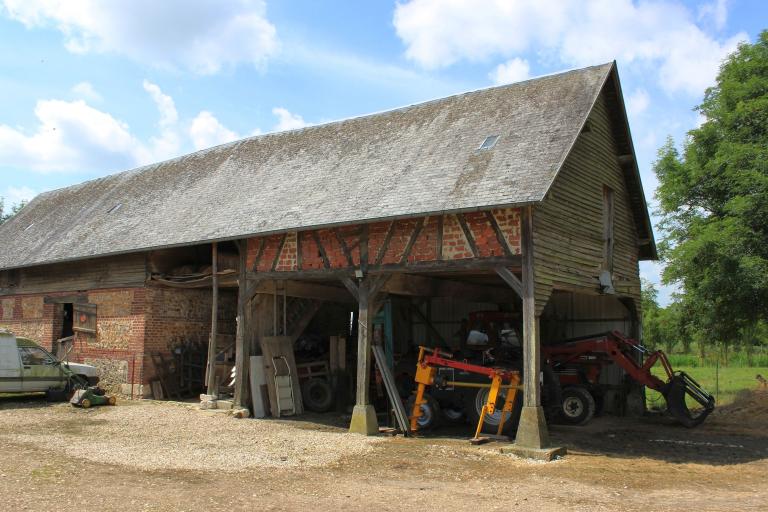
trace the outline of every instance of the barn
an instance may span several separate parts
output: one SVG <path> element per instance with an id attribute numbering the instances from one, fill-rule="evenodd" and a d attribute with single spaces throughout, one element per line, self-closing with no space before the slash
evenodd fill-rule
<path id="1" fill-rule="evenodd" d="M 261 356 L 267 370 L 267 414 L 301 413 L 303 381 L 328 378 L 338 410 L 352 406 L 352 431 L 371 434 L 386 420 L 386 397 L 372 361 L 372 347 L 381 346 L 393 376 L 404 376 L 418 346 L 465 350 L 467 330 L 482 330 L 492 343 L 502 331 L 521 348 L 523 396 L 516 444 L 529 448 L 548 446 L 540 385 L 541 345 L 614 329 L 640 337 L 640 286 L 638 261 L 657 259 L 656 251 L 615 62 L 498 87 L 488 88 L 379 113 L 291 131 L 257 136 L 39 195 L 0 230 L 0 325 L 75 359 L 101 366 L 105 381 L 134 395 L 177 394 L 205 388 L 208 405 L 227 401 L 239 406 L 254 405 L 252 356 Z M 615 384 L 603 407 L 620 413 L 632 408 L 631 393 L 618 370 L 605 376 Z M 276 376 L 289 373 L 294 411 L 281 410 Z"/>

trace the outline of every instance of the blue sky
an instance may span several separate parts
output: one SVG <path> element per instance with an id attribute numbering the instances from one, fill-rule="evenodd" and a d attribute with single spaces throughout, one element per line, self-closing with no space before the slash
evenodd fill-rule
<path id="1" fill-rule="evenodd" d="M 719 61 L 742 41 L 752 41 L 768 22 L 768 4 L 763 0 L 661 1 L 601 0 L 590 1 L 494 0 L 309 1 L 213 0 L 135 0 L 122 2 L 101 0 L 0 0 L 0 195 L 11 204 L 45 191 L 258 133 L 287 129 L 383 110 L 465 91 L 617 59 L 646 196 L 652 205 L 656 182 L 651 169 L 656 152 L 669 134 L 678 141 L 702 120 L 691 108 L 701 100 L 705 88 L 713 83 Z M 659 264 L 642 264 L 642 276 L 659 282 Z M 666 302 L 673 288 L 665 287 L 660 297 Z"/>

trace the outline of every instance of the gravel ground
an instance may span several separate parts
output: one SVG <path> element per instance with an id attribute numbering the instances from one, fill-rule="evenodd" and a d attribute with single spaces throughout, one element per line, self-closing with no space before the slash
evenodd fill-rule
<path id="1" fill-rule="evenodd" d="M 15 414 L 10 411 L 0 411 L 0 439 L 15 442 L 57 447 L 67 455 L 101 463 L 123 465 L 142 470 L 169 469 L 237 472 L 257 468 L 319 467 L 333 463 L 344 457 L 364 454 L 383 439 L 351 435 L 333 427 L 322 430 L 301 428 L 299 423 L 275 420 L 235 419 L 220 413 L 197 410 L 193 407 L 146 402 L 140 405 L 95 408 L 88 410 L 74 408 L 66 404 L 27 408 L 24 414 Z"/>
<path id="2" fill-rule="evenodd" d="M 600 417 L 584 427 L 552 426 L 552 441 L 568 447 L 568 456 L 553 463 L 533 462 L 498 453 L 499 443 L 471 447 L 466 440 L 467 430 L 439 430 L 421 438 L 368 438 L 346 434 L 345 423 L 332 415 L 306 415 L 297 420 L 240 420 L 224 415 L 166 403 L 134 402 L 85 410 L 18 397 L 0 397 L 0 495 L 4 509 L 17 511 L 86 510 L 129 512 L 275 510 L 350 511 L 367 510 L 400 512 L 405 509 L 561 512 L 677 512 L 683 510 L 699 512 L 765 511 L 768 500 L 768 438 L 762 413 L 768 405 L 768 392 L 748 394 L 731 406 L 722 408 L 697 429 L 685 429 L 655 416 L 641 419 Z"/>

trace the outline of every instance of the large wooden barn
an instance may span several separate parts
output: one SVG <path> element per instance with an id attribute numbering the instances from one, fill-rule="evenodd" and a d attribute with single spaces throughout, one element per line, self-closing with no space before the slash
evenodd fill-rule
<path id="1" fill-rule="evenodd" d="M 548 444 L 539 386 L 541 344 L 614 329 L 639 337 L 640 291 L 638 261 L 657 257 L 615 62 L 517 83 L 466 93 L 390 111 L 291 131 L 258 136 L 40 195 L 0 229 L 0 325 L 56 350 L 60 339 L 69 340 L 69 356 L 101 366 L 107 381 L 135 394 L 148 395 L 159 378 L 206 384 L 213 399 L 231 391 L 236 405 L 249 404 L 249 359 L 251 355 L 281 352 L 268 344 L 280 339 L 290 352 L 314 353 L 314 363 L 325 361 L 334 375 L 349 375 L 350 393 L 336 400 L 353 406 L 352 430 L 375 433 L 378 386 L 371 363 L 371 344 L 382 344 L 393 369 L 419 346 L 463 346 L 466 332 L 486 314 L 519 333 L 523 351 L 524 404 L 516 443 L 537 448 Z M 204 357 L 183 362 L 179 355 L 201 346 Z M 625 395 L 618 392 L 606 406 L 621 409 Z M 315 366 L 298 364 L 311 375 Z"/>

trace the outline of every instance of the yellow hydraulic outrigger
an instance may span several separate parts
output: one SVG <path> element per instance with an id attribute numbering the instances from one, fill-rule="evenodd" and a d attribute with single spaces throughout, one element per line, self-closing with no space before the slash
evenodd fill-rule
<path id="1" fill-rule="evenodd" d="M 506 422 L 511 415 L 518 389 L 521 389 L 519 372 L 511 370 L 486 367 L 455 360 L 452 354 L 420 345 L 415 378 L 417 385 L 416 396 L 410 420 L 410 430 L 415 433 L 418 429 L 418 421 L 422 413 L 421 406 L 426 403 L 424 396 L 425 391 L 428 386 L 439 386 L 485 388 L 489 388 L 488 398 L 481 411 L 475 435 L 471 441 L 475 443 L 487 441 L 487 438 L 480 437 L 483 427 L 486 415 L 494 414 L 496 410 L 496 404 L 501 388 L 507 390 L 496 435 L 501 436 Z M 491 379 L 490 384 L 450 381 L 444 381 L 440 382 L 437 371 L 438 367 L 447 367 L 484 375 Z"/>

